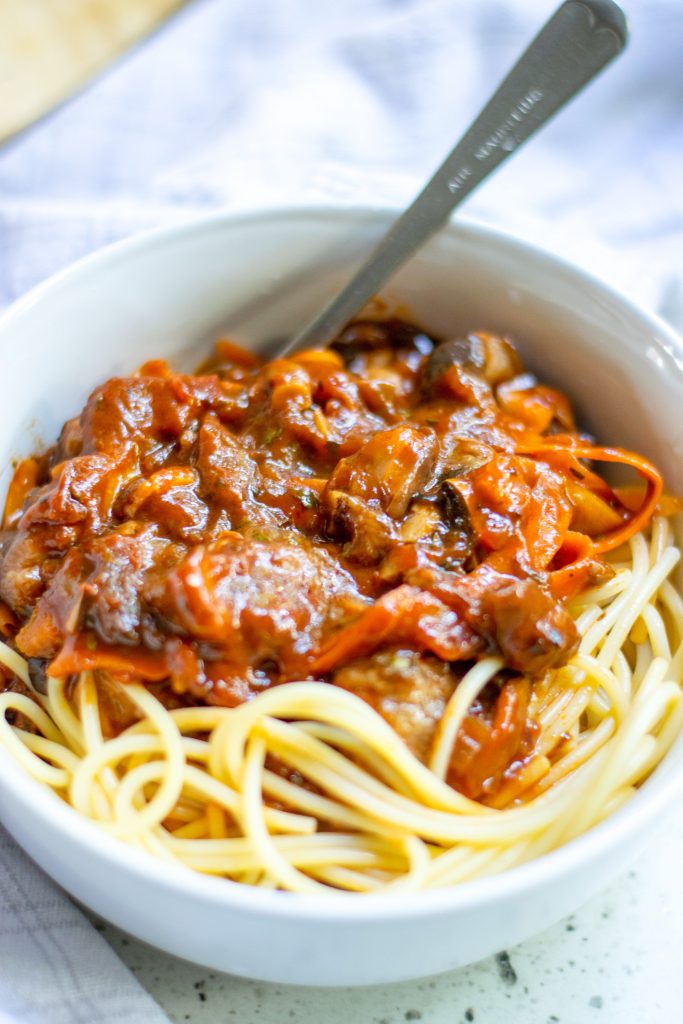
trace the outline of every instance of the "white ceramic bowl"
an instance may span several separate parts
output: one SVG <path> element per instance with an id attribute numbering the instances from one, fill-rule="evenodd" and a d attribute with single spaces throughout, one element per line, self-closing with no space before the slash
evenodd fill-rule
<path id="1" fill-rule="evenodd" d="M 518 942 L 570 912 L 621 871 L 654 824 L 683 795 L 683 741 L 628 804 L 589 833 L 541 859 L 495 877 L 425 894 L 316 898 L 256 890 L 161 863 L 106 836 L 29 778 L 0 751 L 0 817 L 19 843 L 61 885 L 83 903 L 142 940 L 203 965 L 262 980 L 315 985 L 359 985 L 405 979 L 444 971 Z M 0 423 L 0 485 L 6 486 L 11 459 L 55 438 L 63 421 L 76 413 L 95 384 L 161 354 L 190 367 L 217 332 L 227 329 L 238 339 L 279 337 L 298 326 L 333 292 L 386 227 L 392 211 L 317 208 L 234 216 L 220 215 L 136 237 L 85 260 L 29 294 L 0 321 L 3 413 Z M 670 487 L 683 494 L 683 344 L 666 326 L 592 278 L 544 252 L 489 229 L 464 223 L 446 228 L 395 281 L 389 293 L 405 302 L 418 322 L 438 333 L 482 327 L 517 337 L 529 363 L 575 398 L 582 422 L 606 441 L 636 447 L 664 467 Z"/>

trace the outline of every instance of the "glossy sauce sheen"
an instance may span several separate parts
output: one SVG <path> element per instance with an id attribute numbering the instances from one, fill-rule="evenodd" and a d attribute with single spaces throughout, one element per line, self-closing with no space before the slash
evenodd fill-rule
<path id="1" fill-rule="evenodd" d="M 484 654 L 501 654 L 506 667 L 470 710 L 453 752 L 450 782 L 473 797 L 489 797 L 524 756 L 534 732 L 526 714 L 534 679 L 563 662 L 578 643 L 575 625 L 565 606 L 569 598 L 610 573 L 601 555 L 647 521 L 662 488 L 655 470 L 635 455 L 596 447 L 576 431 L 568 398 L 527 375 L 511 342 L 482 333 L 440 343 L 407 323 L 389 320 L 353 324 L 328 350 L 313 350 L 264 364 L 226 341 L 196 376 L 174 374 L 162 361 L 146 364 L 135 377 L 110 380 L 94 391 L 81 415 L 66 424 L 54 449 L 19 464 L 8 496 L 0 568 L 1 625 L 38 679 L 94 669 L 103 695 L 116 682 L 142 678 L 168 703 L 236 705 L 272 685 L 311 677 L 351 689 L 377 709 L 423 761 L 428 759 L 438 721 L 464 670 Z M 587 463 L 586 458 L 629 463 L 648 481 L 641 510 L 632 514 Z"/>

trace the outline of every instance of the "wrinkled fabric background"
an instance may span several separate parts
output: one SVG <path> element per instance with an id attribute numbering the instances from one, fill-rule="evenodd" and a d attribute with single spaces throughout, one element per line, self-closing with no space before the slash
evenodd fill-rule
<path id="1" fill-rule="evenodd" d="M 125 56 L 80 95 L 0 150 L 0 308 L 79 256 L 140 229 L 221 207 L 236 209 L 331 200 L 344 203 L 404 204 L 436 167 L 555 5 L 545 0 L 351 0 L 328 5 L 310 0 L 195 0 L 150 39 Z M 683 327 L 683 2 L 679 0 L 624 0 L 633 33 L 627 52 L 467 204 L 467 213 L 536 241 L 583 266 Z M 25 858 L 8 838 L 0 834 L 0 894 L 3 910 L 0 938 L 0 1022 L 67 1024 L 72 1021 L 156 1024 L 165 1019 L 87 921 Z"/>
<path id="2" fill-rule="evenodd" d="M 89 89 L 0 151 L 0 303 L 4 304 L 75 257 L 140 228 L 220 206 L 238 208 L 327 199 L 385 204 L 406 202 L 443 157 L 554 6 L 553 0 L 351 0 L 329 5 L 309 0 L 195 0 L 153 37 L 118 62 Z M 466 212 L 539 241 L 626 289 L 651 306 L 675 302 L 683 270 L 683 4 L 680 0 L 626 0 L 632 33 L 628 50 L 468 204 Z"/>

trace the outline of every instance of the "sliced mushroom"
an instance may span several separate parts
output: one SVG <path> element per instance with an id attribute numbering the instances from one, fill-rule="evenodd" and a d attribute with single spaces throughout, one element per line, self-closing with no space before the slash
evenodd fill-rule
<path id="1" fill-rule="evenodd" d="M 404 516 L 412 500 L 431 486 L 439 452 L 439 444 L 433 431 L 428 428 L 419 428 L 406 424 L 401 424 L 376 433 L 353 455 L 339 462 L 328 482 L 326 492 L 341 491 L 377 505 L 393 519 L 398 520 Z"/>
<path id="2" fill-rule="evenodd" d="M 423 387 L 429 393 L 438 391 L 445 374 L 454 366 L 476 373 L 490 384 L 495 385 L 516 375 L 521 369 L 519 358 L 511 343 L 507 339 L 481 332 L 471 334 L 464 338 L 452 339 L 444 342 L 434 349 L 426 363 L 423 372 Z"/>
<path id="3" fill-rule="evenodd" d="M 403 522 L 400 531 L 401 540 L 405 543 L 414 543 L 433 534 L 441 522 L 441 518 L 438 507 L 432 501 L 418 500 L 412 504 L 409 514 Z"/>
<path id="4" fill-rule="evenodd" d="M 347 365 L 358 355 L 386 347 L 396 349 L 407 348 L 416 349 L 423 355 L 428 355 L 434 348 L 435 342 L 420 329 L 397 318 L 382 321 L 358 320 L 347 326 L 330 346 L 342 355 Z"/>
<path id="5" fill-rule="evenodd" d="M 29 658 L 27 662 L 29 677 L 33 688 L 42 694 L 47 695 L 47 671 L 48 660 L 41 658 Z"/>
<path id="6" fill-rule="evenodd" d="M 483 347 L 475 334 L 464 339 L 452 339 L 444 342 L 435 349 L 426 362 L 423 373 L 423 381 L 427 390 L 433 390 L 447 371 L 454 365 L 476 370 L 481 372 L 484 368 L 485 362 Z"/>
<path id="7" fill-rule="evenodd" d="M 323 512 L 324 526 L 326 534 L 335 540 L 345 542 L 344 553 L 348 559 L 363 565 L 373 565 L 378 563 L 397 541 L 398 533 L 395 524 L 387 515 L 378 509 L 371 507 L 361 499 L 340 491 L 332 491 L 325 495 Z"/>
<path id="8" fill-rule="evenodd" d="M 484 376 L 488 383 L 494 386 L 519 374 L 523 368 L 519 355 L 510 341 L 504 337 L 482 332 L 475 336 L 478 337 L 484 347 L 485 355 L 485 363 Z"/>
<path id="9" fill-rule="evenodd" d="M 438 501 L 449 532 L 444 544 L 444 560 L 439 563 L 445 568 L 453 569 L 464 564 L 474 552 L 476 538 L 465 498 L 460 488 L 458 477 L 451 477 L 442 481 L 439 488 Z"/>
<path id="10" fill-rule="evenodd" d="M 448 526 L 457 530 L 471 529 L 469 512 L 465 498 L 459 485 L 458 477 L 450 477 L 443 480 L 440 485 L 438 495 L 439 501 Z"/>
<path id="11" fill-rule="evenodd" d="M 449 452 L 445 461 L 444 472 L 447 477 L 460 477 L 468 474 L 488 463 L 493 458 L 494 452 L 491 446 L 482 443 L 468 438 L 457 439 L 457 445 Z"/>

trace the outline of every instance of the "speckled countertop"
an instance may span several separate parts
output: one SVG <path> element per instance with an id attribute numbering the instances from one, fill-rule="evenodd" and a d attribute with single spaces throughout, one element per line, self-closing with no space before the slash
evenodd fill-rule
<path id="1" fill-rule="evenodd" d="M 435 978 L 388 986 L 359 989 L 309 989 L 261 984 L 206 971 L 154 951 L 110 927 L 97 925 L 176 1024 L 400 1024 L 414 1020 L 423 1024 L 567 1024 L 680 1024 L 683 1016 L 683 811 L 676 820 L 667 822 L 627 875 L 573 916 L 536 937 L 493 958 Z"/>

